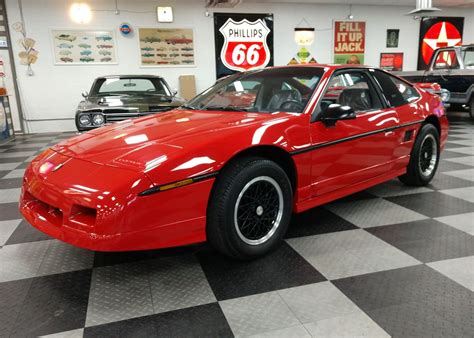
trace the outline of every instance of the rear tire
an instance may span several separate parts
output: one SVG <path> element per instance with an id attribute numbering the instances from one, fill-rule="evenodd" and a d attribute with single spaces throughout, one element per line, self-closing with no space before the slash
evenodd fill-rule
<path id="1" fill-rule="evenodd" d="M 210 244 L 218 251 L 233 258 L 242 259 L 250 259 L 266 254 L 275 248 L 282 240 L 287 230 L 291 218 L 293 195 L 291 184 L 284 170 L 274 162 L 266 159 L 253 157 L 245 158 L 231 164 L 221 172 L 215 184 L 208 208 L 207 227 L 207 237 Z"/>
<path id="2" fill-rule="evenodd" d="M 428 124 L 423 125 L 415 141 L 410 158 L 410 161 L 408 165 L 406 174 L 399 176 L 400 181 L 409 186 L 425 186 L 432 180 L 436 172 L 439 163 L 440 149 L 439 135 L 438 131 L 434 125 L 428 123 Z"/>

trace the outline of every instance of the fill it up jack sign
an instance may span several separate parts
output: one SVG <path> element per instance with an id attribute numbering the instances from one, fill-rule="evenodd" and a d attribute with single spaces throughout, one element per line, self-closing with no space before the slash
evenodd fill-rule
<path id="1" fill-rule="evenodd" d="M 216 70 L 218 78 L 235 72 L 261 68 L 274 64 L 272 56 L 273 52 L 273 16 L 266 14 L 237 14 L 215 13 L 215 31 L 216 53 Z"/>
<path id="2" fill-rule="evenodd" d="M 365 42 L 365 22 L 347 21 L 335 21 L 334 26 L 334 63 L 339 64 L 364 64 Z"/>

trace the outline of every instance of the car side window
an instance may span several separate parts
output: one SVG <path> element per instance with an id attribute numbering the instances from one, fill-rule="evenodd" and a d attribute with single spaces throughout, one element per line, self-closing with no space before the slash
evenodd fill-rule
<path id="1" fill-rule="evenodd" d="M 393 82 L 403 97 L 405 101 L 409 103 L 410 102 L 414 101 L 420 97 L 420 95 L 413 86 L 412 86 L 405 82 L 394 77 L 390 77 L 390 78 Z"/>
<path id="2" fill-rule="evenodd" d="M 385 72 L 376 69 L 373 73 L 374 77 L 378 83 L 382 90 L 384 96 L 387 101 L 391 107 L 397 107 L 408 103 L 409 102 L 404 96 L 401 91 L 402 87 L 397 87 L 395 82 L 396 78 L 392 76 Z M 417 94 L 415 89 L 412 88 L 413 92 Z M 405 86 L 410 86 L 406 83 L 404 83 Z"/>
<path id="3" fill-rule="evenodd" d="M 460 69 L 459 65 L 455 50 L 449 50 L 447 51 L 439 51 L 435 58 L 434 67 L 434 69 L 440 70 L 445 69 Z"/>
<path id="4" fill-rule="evenodd" d="M 339 104 L 343 106 L 350 106 L 356 113 L 368 111 L 376 109 L 380 109 L 382 105 L 378 96 L 368 78 L 367 75 L 361 72 L 349 71 L 335 74 L 330 81 L 320 104 L 320 111 L 324 111 L 330 104 Z"/>

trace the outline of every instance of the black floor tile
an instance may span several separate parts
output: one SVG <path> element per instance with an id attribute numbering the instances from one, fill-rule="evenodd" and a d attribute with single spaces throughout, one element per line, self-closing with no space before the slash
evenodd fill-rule
<path id="1" fill-rule="evenodd" d="M 445 146 L 445 149 L 450 150 L 448 149 L 462 148 L 464 147 L 467 148 L 471 146 L 465 145 L 449 142 L 447 142 Z M 454 152 L 456 152 L 455 150 Z"/>
<path id="2" fill-rule="evenodd" d="M 8 170 L 3 170 L 5 171 L 0 171 L 0 179 L 4 177 L 6 175 L 12 171 Z"/>
<path id="3" fill-rule="evenodd" d="M 474 329 L 472 320 L 474 305 L 472 293 L 467 289 L 425 265 L 416 266 L 341 279 L 333 282 L 339 289 L 392 336 L 400 337 L 465 336 L 468 332 L 472 333 Z"/>
<path id="4" fill-rule="evenodd" d="M 442 152 L 440 157 L 442 161 L 443 160 L 453 158 L 464 157 L 468 156 L 468 155 L 452 151 L 446 150 Z"/>
<path id="5" fill-rule="evenodd" d="M 390 244 L 405 252 L 415 258 L 423 262 L 430 262 L 467 256 L 474 255 L 474 237 L 466 233 L 431 219 L 412 222 L 365 229 L 369 232 Z"/>
<path id="6" fill-rule="evenodd" d="M 22 183 L 22 178 L 11 178 L 9 179 L 0 179 L 0 190 L 3 189 L 12 189 L 16 188 L 21 187 Z"/>
<path id="7" fill-rule="evenodd" d="M 14 202 L 16 203 L 1 203 L 0 206 L 0 221 L 17 219 L 21 219 L 22 217 L 18 209 L 18 203 Z"/>
<path id="8" fill-rule="evenodd" d="M 291 238 L 321 234 L 339 231 L 358 229 L 358 227 L 331 212 L 323 207 L 319 207 L 311 209 L 300 214 L 294 214 L 288 231 L 286 237 L 287 238 Z"/>
<path id="9" fill-rule="evenodd" d="M 440 161 L 437 171 L 439 172 L 435 175 L 437 175 L 444 172 L 459 170 L 471 169 L 472 167 L 468 165 L 453 162 L 449 161 Z M 435 176 L 434 181 L 436 185 L 436 182 L 439 182 L 439 178 Z M 445 175 L 441 176 L 447 179 L 444 177 Z"/>
<path id="10" fill-rule="evenodd" d="M 210 250 L 198 252 L 197 256 L 202 267 L 217 299 L 222 300 L 266 292 L 302 285 L 319 282 L 326 280 L 321 274 L 297 253 L 286 242 L 273 252 L 261 258 L 251 261 L 236 261 Z"/>
<path id="11" fill-rule="evenodd" d="M 362 200 L 367 199 L 373 199 L 378 198 L 377 196 L 373 195 L 368 192 L 364 190 L 338 199 L 330 203 L 344 203 L 349 202 Z"/>
<path id="12" fill-rule="evenodd" d="M 474 211 L 474 204 L 439 192 L 429 192 L 423 193 L 406 195 L 386 198 L 388 200 L 414 211 L 430 217 L 438 217 L 466 213 Z"/>
<path id="13" fill-rule="evenodd" d="M 30 163 L 31 162 L 23 162 L 23 163 L 16 167 L 15 169 L 26 169 Z"/>
<path id="14" fill-rule="evenodd" d="M 84 270 L 79 271 L 34 278 L 28 293 L 19 312 L 15 326 L 12 332 L 12 336 L 32 336 L 45 335 L 59 332 L 72 330 L 84 327 L 86 316 L 92 270 Z"/>
<path id="15" fill-rule="evenodd" d="M 85 328 L 84 337 L 207 337 L 233 337 L 232 332 L 218 304 L 214 303 L 205 305 L 138 318 L 97 326 Z"/>
<path id="16" fill-rule="evenodd" d="M 25 220 L 22 221 L 15 230 L 12 234 L 7 241 L 5 245 L 17 244 L 29 242 L 39 241 L 52 239 L 51 237 L 38 230 L 31 225 Z"/>
<path id="17" fill-rule="evenodd" d="M 451 176 L 441 172 L 438 172 L 430 183 L 427 187 L 433 189 L 437 190 L 450 189 L 462 188 L 472 186 L 474 186 L 474 182 L 472 181 L 462 179 L 457 177 Z M 470 167 L 465 169 L 470 169 Z"/>
<path id="18" fill-rule="evenodd" d="M 22 280 L 0 283 L 0 337 L 9 337 L 16 320 L 22 304 L 26 297 L 32 281 L 32 279 L 24 279 Z"/>

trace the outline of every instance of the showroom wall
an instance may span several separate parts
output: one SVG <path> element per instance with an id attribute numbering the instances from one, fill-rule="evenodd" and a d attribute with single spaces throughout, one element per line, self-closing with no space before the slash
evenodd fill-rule
<path id="1" fill-rule="evenodd" d="M 27 35 L 37 41 L 36 48 L 39 52 L 38 62 L 33 65 L 34 76 L 27 76 L 25 67 L 16 60 L 19 87 L 22 98 L 23 113 L 27 121 L 27 131 L 34 132 L 75 130 L 73 116 L 82 92 L 89 89 L 94 78 L 101 75 L 116 74 L 157 74 L 166 78 L 172 88 L 178 88 L 178 76 L 185 74 L 195 74 L 198 93 L 215 82 L 214 40 L 212 12 L 209 17 L 205 17 L 204 1 L 177 0 L 159 1 L 119 1 L 120 16 L 113 13 L 114 0 L 85 1 L 94 9 L 92 22 L 86 26 L 73 23 L 67 14 L 72 1 L 56 0 L 22 0 Z M 274 13 L 274 65 L 286 65 L 296 52 L 297 47 L 293 40 L 293 28 L 304 18 L 317 29 L 315 42 L 311 50 L 319 62 L 332 62 L 332 19 L 345 19 L 350 11 L 347 5 L 286 4 L 250 3 L 241 5 L 234 9 L 218 9 L 222 12 Z M 378 66 L 381 51 L 404 52 L 404 70 L 412 70 L 416 68 L 419 23 L 405 14 L 414 7 L 382 6 L 353 6 L 352 11 L 355 20 L 366 20 L 366 64 Z M 117 29 L 122 22 L 129 22 L 135 30 L 139 27 L 161 27 L 194 28 L 196 67 L 140 68 L 138 41 L 137 35 L 122 38 Z M 118 65 L 55 66 L 52 53 L 52 42 L 50 32 L 51 28 L 74 28 L 115 29 L 118 53 Z M 437 15 L 446 16 L 465 16 L 464 43 L 474 42 L 474 9 L 445 9 Z M 157 4 L 173 6 L 175 22 L 168 24 L 158 24 L 156 17 Z M 10 24 L 21 21 L 18 0 L 5 0 Z M 400 29 L 399 48 L 385 49 L 386 29 Z M 12 30 L 14 54 L 18 54 L 20 47 L 16 42 L 22 35 Z"/>

